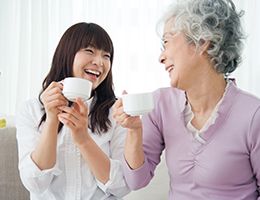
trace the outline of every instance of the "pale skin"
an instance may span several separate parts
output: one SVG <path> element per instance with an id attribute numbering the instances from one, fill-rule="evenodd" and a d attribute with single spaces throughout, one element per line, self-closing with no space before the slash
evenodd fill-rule
<path id="1" fill-rule="evenodd" d="M 163 38 L 163 46 L 164 48 L 158 60 L 164 65 L 165 69 L 169 74 L 171 86 L 184 90 L 186 93 L 187 100 L 190 103 L 194 116 L 191 122 L 196 129 L 201 129 L 210 116 L 216 105 L 223 95 L 225 90 L 226 84 L 223 74 L 220 74 L 215 71 L 213 65 L 208 58 L 206 52 L 209 43 L 205 42 L 197 51 L 193 44 L 189 44 L 184 34 L 180 32 L 176 33 L 171 31 L 173 20 L 170 20 L 165 23 Z M 139 117 L 132 117 L 124 113 L 121 98 L 114 104 L 113 116 L 120 125 L 128 129 L 128 132 L 125 147 L 125 158 L 131 169 L 136 169 L 142 166 L 144 162 L 144 154 L 142 144 L 142 124 Z"/>
<path id="2" fill-rule="evenodd" d="M 81 155 L 87 163 L 92 173 L 98 180 L 104 184 L 109 180 L 110 168 L 110 162 L 109 158 L 100 148 L 90 136 L 88 130 L 88 106 L 78 97 L 71 107 L 68 107 L 68 101 L 61 93 L 63 88 L 62 83 L 52 82 L 42 94 L 41 97 L 46 113 L 46 118 L 40 138 L 39 142 L 35 149 L 31 155 L 32 159 L 41 170 L 49 169 L 55 166 L 57 155 L 56 149 L 57 147 L 58 124 L 61 122 L 70 129 L 73 141 L 80 151 Z M 75 56 L 73 66 L 73 76 L 87 79 L 91 81 L 93 85 L 93 89 L 97 87 L 106 77 L 111 67 L 110 58 L 109 53 L 96 49 L 93 47 L 89 47 L 85 49 L 79 50 Z M 85 72 L 89 70 L 99 75 L 94 77 L 93 75 Z"/>

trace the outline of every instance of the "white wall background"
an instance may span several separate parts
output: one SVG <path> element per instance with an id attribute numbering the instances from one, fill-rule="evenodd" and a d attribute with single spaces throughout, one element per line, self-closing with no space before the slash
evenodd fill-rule
<path id="1" fill-rule="evenodd" d="M 42 81 L 49 69 L 54 50 L 61 36 L 68 27 L 75 23 L 82 21 L 98 23 L 106 29 L 114 41 L 115 51 L 115 61 L 113 67 L 116 93 L 119 97 L 123 88 L 130 92 L 139 92 L 150 91 L 160 87 L 169 85 L 168 75 L 158 61 L 158 57 L 160 52 L 160 39 L 157 35 L 155 29 L 156 24 L 166 6 L 173 0 L 133 0 L 129 1 L 117 0 L 0 0 L 0 73 L 0 113 L 10 114 L 14 114 L 22 101 L 32 97 L 37 97 L 40 90 Z M 238 85 L 242 88 L 260 96 L 260 68 L 259 49 L 260 41 L 259 37 L 260 33 L 260 25 L 258 20 L 260 17 L 260 0 L 235 0 L 236 5 L 246 11 L 244 18 L 246 32 L 248 36 L 244 53 L 244 62 L 234 75 L 237 79 Z"/>

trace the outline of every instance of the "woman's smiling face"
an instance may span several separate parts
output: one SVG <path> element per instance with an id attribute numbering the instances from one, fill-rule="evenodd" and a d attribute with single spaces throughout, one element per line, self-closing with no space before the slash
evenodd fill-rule
<path id="1" fill-rule="evenodd" d="M 76 77 L 86 79 L 92 82 L 93 86 L 92 85 L 92 89 L 96 89 L 102 82 L 105 79 L 111 68 L 110 53 L 103 51 L 91 46 L 86 47 L 88 48 L 81 49 L 77 52 L 74 58 L 73 67 L 73 76 Z"/>
<path id="2" fill-rule="evenodd" d="M 172 28 L 174 21 L 170 19 L 165 25 L 164 32 L 162 40 L 163 40 L 163 49 L 161 54 L 159 58 L 159 61 L 164 64 L 166 70 L 169 74 L 171 81 L 171 85 L 178 88 L 182 89 L 186 88 L 190 81 L 192 81 L 193 72 L 196 68 L 197 62 L 197 55 L 195 46 L 189 43 L 188 42 L 184 33 L 180 32 L 172 32 Z"/>

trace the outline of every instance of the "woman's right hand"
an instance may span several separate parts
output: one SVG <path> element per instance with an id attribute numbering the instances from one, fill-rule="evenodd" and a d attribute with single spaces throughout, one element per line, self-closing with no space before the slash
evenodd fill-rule
<path id="1" fill-rule="evenodd" d="M 142 143 L 142 124 L 141 120 L 139 116 L 134 117 L 127 114 L 123 111 L 123 106 L 122 99 L 118 99 L 115 103 L 113 107 L 113 117 L 116 121 L 119 124 L 123 127 L 128 129 L 128 133 L 126 138 L 125 145 L 124 156 L 127 162 L 129 167 L 132 169 L 136 169 L 142 166 L 144 162 L 144 153 Z"/>
<path id="2" fill-rule="evenodd" d="M 46 118 L 49 119 L 53 119 L 58 120 L 58 119 L 57 115 L 61 112 L 60 111 L 59 107 L 68 105 L 68 100 L 63 96 L 62 91 L 63 87 L 62 83 L 53 81 L 45 90 L 41 95 L 40 98 L 44 106 L 46 114 Z"/>
<path id="3" fill-rule="evenodd" d="M 124 112 L 123 107 L 123 103 L 121 98 L 117 100 L 113 106 L 113 117 L 116 121 L 119 124 L 123 127 L 128 129 L 131 131 L 137 131 L 142 129 L 142 125 L 141 120 L 139 116 L 134 116 L 134 117 L 129 115 Z"/>

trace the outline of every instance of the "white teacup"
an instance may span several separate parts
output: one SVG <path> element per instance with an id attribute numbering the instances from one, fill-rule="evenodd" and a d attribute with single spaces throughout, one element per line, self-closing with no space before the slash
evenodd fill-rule
<path id="1" fill-rule="evenodd" d="M 123 106 L 124 112 L 132 116 L 137 116 L 142 115 L 149 112 L 153 110 L 154 106 L 153 97 L 152 93 L 137 93 L 135 94 L 126 94 L 122 95 Z"/>
<path id="2" fill-rule="evenodd" d="M 65 78 L 63 82 L 63 90 L 62 92 L 65 97 L 69 100 L 71 101 L 75 101 L 78 97 L 84 100 L 84 101 L 88 100 L 91 94 L 92 88 L 92 82 L 89 81 L 85 79 L 74 77 L 67 77 L 69 78 Z"/>

